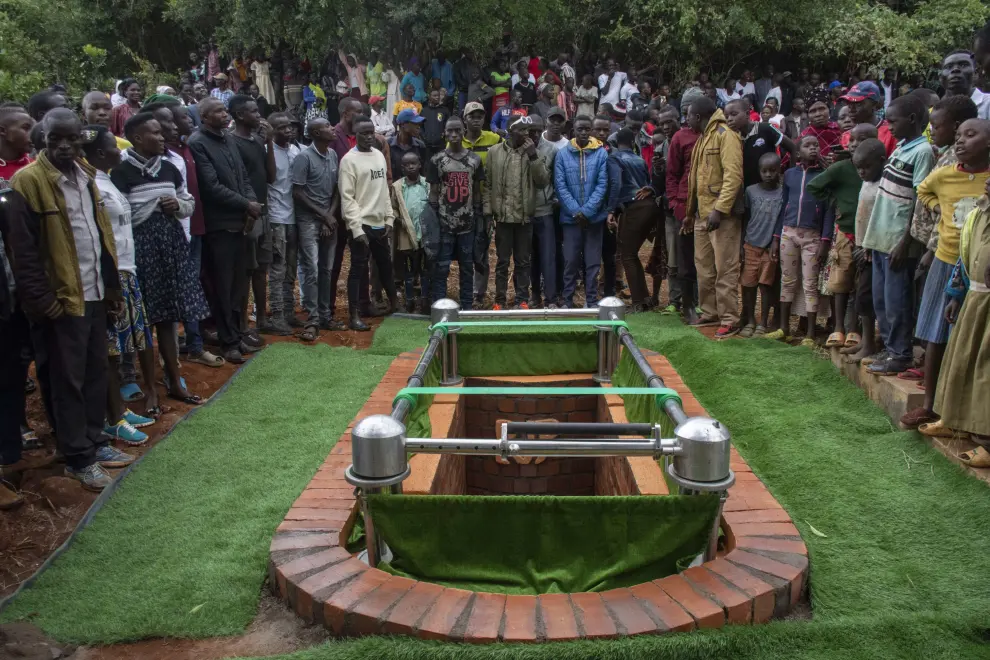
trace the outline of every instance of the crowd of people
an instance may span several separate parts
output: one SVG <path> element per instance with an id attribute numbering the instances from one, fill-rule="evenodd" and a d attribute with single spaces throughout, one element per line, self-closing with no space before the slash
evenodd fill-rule
<path id="1" fill-rule="evenodd" d="M 160 367 L 168 397 L 196 406 L 202 401 L 184 385 L 182 360 L 214 367 L 243 362 L 274 334 L 315 341 L 323 330 L 368 331 L 367 318 L 404 310 L 427 312 L 431 303 L 445 296 L 455 260 L 461 307 L 593 307 L 602 296 L 624 296 L 633 310 L 678 313 L 692 326 L 715 326 L 715 339 L 735 336 L 790 340 L 796 329 L 814 346 L 820 319 L 826 319 L 826 343 L 878 374 L 917 379 L 926 403 L 901 421 L 930 435 L 972 434 L 981 446 L 962 457 L 973 465 L 990 466 L 990 420 L 979 396 L 987 384 L 990 274 L 990 206 L 985 191 L 990 173 L 990 99 L 973 82 L 986 54 L 981 31 L 976 52 L 954 51 L 942 62 L 939 90 L 898 88 L 891 77 L 824 82 L 817 72 L 744 74 L 717 88 L 702 74 L 675 97 L 668 85 L 622 69 L 615 60 L 525 57 L 484 70 L 463 53 L 458 60 L 411 58 L 401 76 L 377 57 L 338 53 L 341 82 L 310 83 L 311 66 L 288 70 L 278 99 L 267 61 L 237 59 L 222 73 L 214 57 L 192 60 L 179 88 L 161 87 L 148 97 L 134 79 L 121 80 L 112 94 L 90 90 L 73 110 L 64 88 L 41 91 L 26 104 L 0 106 L 0 277 L 0 348 L 2 354 L 0 464 L 13 465 L 38 441 L 24 419 L 31 361 L 68 475 L 95 491 L 111 483 L 106 468 L 127 466 L 135 457 L 114 444 L 141 445 L 163 409 L 153 385 Z M 348 256 L 345 309 L 338 309 L 336 292 Z M 488 254 L 493 239 L 497 262 L 491 279 Z M 0 495 L 0 506 L 17 502 L 12 493 Z M 142 415 L 127 406 L 144 399 Z"/>

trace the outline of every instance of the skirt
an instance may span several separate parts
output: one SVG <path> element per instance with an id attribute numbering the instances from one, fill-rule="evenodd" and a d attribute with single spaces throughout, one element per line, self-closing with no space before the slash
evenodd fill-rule
<path id="1" fill-rule="evenodd" d="M 189 246 L 180 223 L 160 213 L 155 213 L 144 222 L 134 227 L 135 259 L 140 279 L 146 315 L 146 323 L 152 325 L 167 322 L 185 322 L 198 321 L 208 317 L 209 311 L 197 272 L 192 267 L 189 255 Z"/>
<path id="2" fill-rule="evenodd" d="M 934 411 L 940 415 L 945 426 L 954 430 L 982 435 L 990 435 L 990 407 L 986 398 L 990 390 L 990 293 L 970 290 L 967 294 L 949 338 L 938 382 L 934 403 Z"/>
<path id="3" fill-rule="evenodd" d="M 146 316 L 141 289 L 137 276 L 125 271 L 119 271 L 123 302 L 123 313 L 117 318 L 110 316 L 107 327 L 108 337 L 108 354 L 113 357 L 125 354 L 131 354 L 151 348 L 153 344 L 153 335 L 152 326 L 146 322 Z"/>
<path id="4" fill-rule="evenodd" d="M 935 257 L 932 263 L 926 279 L 919 309 L 915 335 L 920 340 L 937 344 L 944 344 L 948 342 L 950 327 L 944 317 L 944 310 L 950 299 L 944 291 L 951 278 L 954 266 Z"/>

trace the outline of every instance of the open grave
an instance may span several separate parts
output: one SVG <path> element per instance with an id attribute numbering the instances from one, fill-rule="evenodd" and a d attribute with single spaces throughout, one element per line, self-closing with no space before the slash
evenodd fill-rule
<path id="1" fill-rule="evenodd" d="M 305 620 L 324 624 L 334 635 L 400 634 L 468 642 L 567 640 L 682 631 L 782 618 L 805 597 L 808 569 L 807 550 L 790 518 L 731 446 L 729 429 L 708 417 L 663 356 L 639 349 L 625 324 L 623 303 L 611 297 L 587 310 L 463 311 L 450 299 L 436 302 L 426 350 L 400 355 L 280 526 L 271 544 L 270 577 L 280 596 Z"/>

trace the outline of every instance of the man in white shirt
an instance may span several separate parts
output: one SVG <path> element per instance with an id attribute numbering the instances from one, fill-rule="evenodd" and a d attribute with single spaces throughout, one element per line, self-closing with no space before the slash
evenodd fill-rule
<path id="1" fill-rule="evenodd" d="M 608 103 L 614 106 L 618 104 L 621 99 L 621 91 L 624 85 L 627 81 L 627 74 L 618 70 L 618 65 L 615 60 L 610 58 L 606 63 L 607 72 L 600 75 L 598 80 L 598 84 L 600 91 L 600 103 Z"/>
<path id="2" fill-rule="evenodd" d="M 880 86 L 884 95 L 884 110 L 887 109 L 894 97 L 896 91 L 895 86 L 896 72 L 892 69 L 884 69 L 880 82 Z"/>
<path id="3" fill-rule="evenodd" d="M 741 97 L 749 95 L 756 96 L 756 88 L 753 81 L 752 72 L 749 70 L 744 70 L 741 79 L 736 83 L 735 90 L 739 95 Z"/>
<path id="4" fill-rule="evenodd" d="M 990 94 L 985 94 L 973 85 L 973 81 L 975 70 L 975 61 L 972 53 L 964 50 L 957 50 L 950 53 L 944 58 L 940 73 L 940 81 L 945 90 L 945 96 L 962 95 L 969 96 L 977 106 L 979 119 L 990 119 Z"/>
<path id="5" fill-rule="evenodd" d="M 386 98 L 383 96 L 371 96 L 369 99 L 369 105 L 371 109 L 371 115 L 372 121 L 375 127 L 375 132 L 387 139 L 395 135 L 396 129 L 392 120 L 392 115 L 385 110 L 385 104 Z"/>

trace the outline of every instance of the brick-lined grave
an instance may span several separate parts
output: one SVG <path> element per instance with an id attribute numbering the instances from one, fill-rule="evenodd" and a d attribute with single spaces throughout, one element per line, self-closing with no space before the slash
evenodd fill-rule
<path id="1" fill-rule="evenodd" d="M 611 637 L 719 627 L 728 624 L 760 623 L 783 616 L 804 597 L 808 570 L 807 550 L 793 522 L 733 447 L 731 465 L 737 477 L 723 511 L 724 549 L 715 560 L 645 584 L 595 593 L 512 595 L 473 592 L 395 576 L 368 566 L 343 549 L 357 514 L 353 490 L 343 477 L 350 460 L 350 432 L 354 423 L 369 415 L 390 413 L 392 400 L 417 365 L 419 352 L 400 354 L 278 528 L 271 545 L 270 577 L 279 594 L 304 620 L 324 624 L 334 635 L 403 634 L 422 638 L 472 642 L 532 642 Z M 411 475 L 402 485 L 408 494 L 446 494 L 663 495 L 669 493 L 659 465 L 650 457 L 556 458 L 505 461 L 491 457 L 418 454 L 410 459 Z M 463 396 L 437 395 L 429 411 L 434 437 L 494 437 L 500 421 L 627 422 L 621 398 L 614 395 L 565 397 Z M 590 374 L 534 377 L 468 378 L 464 386 L 591 386 Z M 655 372 L 680 394 L 688 416 L 706 414 L 666 360 L 655 352 L 643 351 Z"/>

